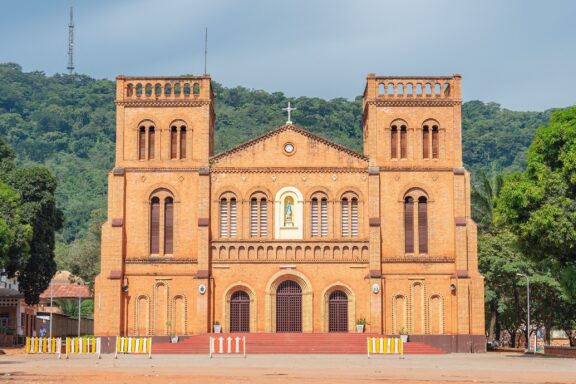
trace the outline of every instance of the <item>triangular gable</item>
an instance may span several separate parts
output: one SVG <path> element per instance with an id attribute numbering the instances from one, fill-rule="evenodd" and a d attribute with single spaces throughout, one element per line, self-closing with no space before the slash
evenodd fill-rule
<path id="1" fill-rule="evenodd" d="M 214 166 L 229 167 L 355 167 L 366 167 L 368 162 L 367 157 L 352 150 L 316 135 L 300 127 L 291 124 L 287 124 L 211 158 Z M 294 152 L 290 155 L 283 150 L 286 143 L 291 143 L 294 147 Z"/>

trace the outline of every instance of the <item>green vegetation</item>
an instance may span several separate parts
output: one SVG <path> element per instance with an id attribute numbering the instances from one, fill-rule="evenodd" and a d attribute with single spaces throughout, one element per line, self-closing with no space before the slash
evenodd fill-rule
<path id="1" fill-rule="evenodd" d="M 75 299 L 58 299 L 54 301 L 54 305 L 60 308 L 62 314 L 70 318 L 74 319 L 78 319 L 78 299 L 74 298 Z M 80 312 L 82 318 L 91 319 L 93 318 L 94 308 L 94 303 L 93 299 L 85 299 L 81 301 L 81 307 Z"/>

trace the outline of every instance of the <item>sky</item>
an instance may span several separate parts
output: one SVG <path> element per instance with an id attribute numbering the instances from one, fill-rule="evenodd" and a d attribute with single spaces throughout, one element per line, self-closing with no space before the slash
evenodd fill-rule
<path id="1" fill-rule="evenodd" d="M 576 0 L 346 0 L 295 0 L 285 1 L 263 0 L 67 0 L 0 0 L 0 62 L 14 62 L 22 65 L 24 71 L 43 71 L 48 74 L 66 72 L 67 60 L 69 7 L 74 6 L 75 30 L 74 57 L 76 72 L 99 78 L 113 79 L 118 76 L 202 74 L 204 70 L 204 30 L 208 28 L 208 72 L 214 80 L 228 87 L 240 86 L 272 92 L 279 91 L 291 97 L 353 98 L 362 93 L 367 74 L 388 75 L 463 75 L 463 100 L 495 101 L 512 110 L 540 110 L 576 104 Z"/>

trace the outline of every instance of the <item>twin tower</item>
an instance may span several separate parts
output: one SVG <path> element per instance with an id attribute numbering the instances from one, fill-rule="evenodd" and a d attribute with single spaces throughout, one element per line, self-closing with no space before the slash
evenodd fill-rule
<path id="1" fill-rule="evenodd" d="M 117 77 L 117 114 L 116 163 L 109 175 L 108 218 L 102 228 L 101 272 L 96 281 L 95 334 L 101 336 L 131 335 L 182 336 L 211 332 L 214 324 L 220 323 L 224 332 L 355 332 L 358 321 L 365 319 L 367 332 L 389 334 L 409 333 L 412 337 L 456 351 L 485 350 L 483 280 L 477 269 L 476 227 L 470 216 L 470 177 L 462 166 L 461 125 L 461 76 L 445 77 L 382 77 L 369 74 L 363 96 L 363 155 L 290 123 L 222 153 L 214 154 L 215 103 L 210 77 Z"/>

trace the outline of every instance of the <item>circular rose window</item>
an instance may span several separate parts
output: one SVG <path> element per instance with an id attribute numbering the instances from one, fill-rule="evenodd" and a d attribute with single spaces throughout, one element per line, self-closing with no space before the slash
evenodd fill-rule
<path id="1" fill-rule="evenodd" d="M 284 151 L 288 154 L 292 154 L 294 151 L 294 145 L 291 143 L 286 143 L 284 146 Z"/>

